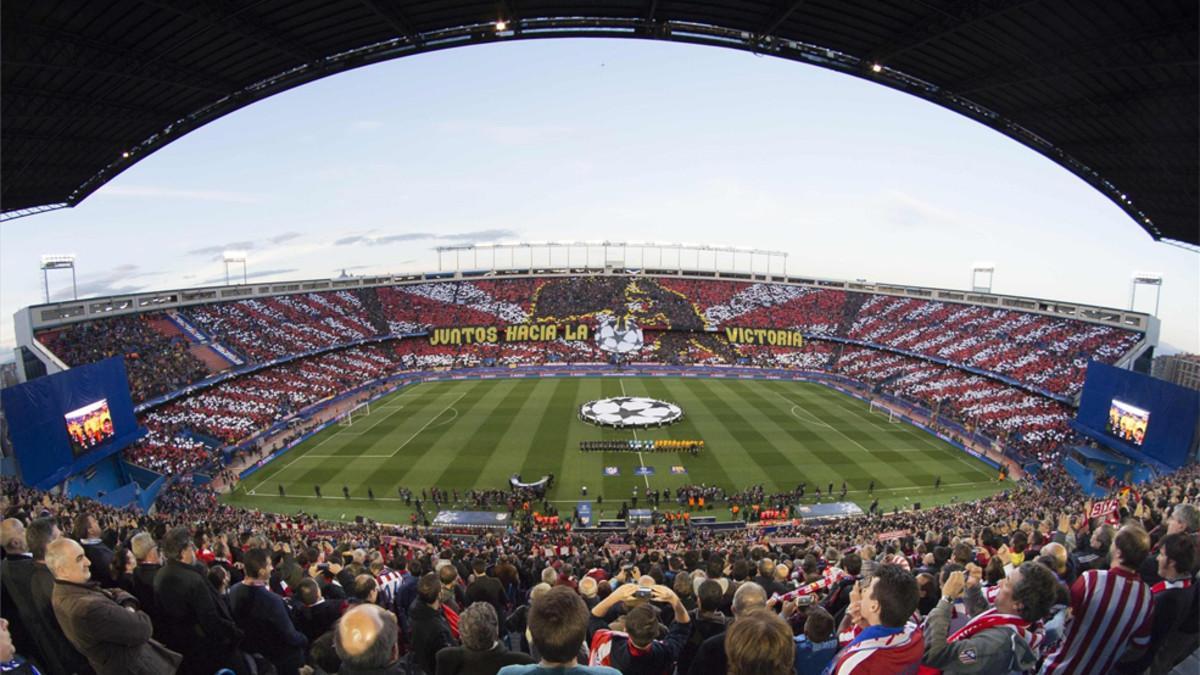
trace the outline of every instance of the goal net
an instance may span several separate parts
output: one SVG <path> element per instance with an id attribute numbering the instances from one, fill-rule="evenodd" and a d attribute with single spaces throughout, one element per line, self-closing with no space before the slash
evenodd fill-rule
<path id="1" fill-rule="evenodd" d="M 873 414 L 878 414 L 887 417 L 890 423 L 898 423 L 900 420 L 891 408 L 875 401 L 870 401 L 870 412 Z"/>
<path id="2" fill-rule="evenodd" d="M 370 405 L 368 401 L 350 410 L 338 418 L 338 426 L 348 427 L 361 418 L 370 415 Z"/>

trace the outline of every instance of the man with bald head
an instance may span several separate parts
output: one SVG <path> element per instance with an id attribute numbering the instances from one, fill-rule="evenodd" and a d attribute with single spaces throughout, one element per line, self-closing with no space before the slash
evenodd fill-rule
<path id="1" fill-rule="evenodd" d="M 398 622 L 393 613 L 373 604 L 359 604 L 348 610 L 338 621 L 334 636 L 334 646 L 341 663 L 338 675 L 356 675 L 369 673 L 373 675 L 400 675 L 399 653 L 397 644 Z"/>
<path id="2" fill-rule="evenodd" d="M 1067 549 L 1064 545 L 1056 542 L 1050 542 L 1041 547 L 1039 554 L 1054 559 L 1054 565 L 1052 570 L 1061 582 L 1069 585 L 1075 580 L 1069 577 L 1069 568 L 1068 564 L 1069 558 Z"/>
<path id="3" fill-rule="evenodd" d="M 66 637 L 86 658 L 98 675 L 175 673 L 182 656 L 152 640 L 152 625 L 150 617 L 137 609 L 136 597 L 119 590 L 107 591 L 90 582 L 90 561 L 82 545 L 72 539 L 60 538 L 47 545 L 46 564 L 55 578 L 53 605 L 55 615 Z"/>

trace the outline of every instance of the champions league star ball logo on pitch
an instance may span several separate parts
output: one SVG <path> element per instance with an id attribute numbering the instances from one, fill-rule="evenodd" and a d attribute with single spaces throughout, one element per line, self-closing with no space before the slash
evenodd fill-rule
<path id="1" fill-rule="evenodd" d="M 644 345 L 643 330 L 628 318 L 616 319 L 610 318 L 601 322 L 596 332 L 596 338 L 597 346 L 603 351 L 614 354 L 623 355 L 639 351 Z"/>
<path id="2" fill-rule="evenodd" d="M 620 428 L 637 428 L 660 427 L 679 421 L 683 415 L 683 411 L 678 405 L 649 398 L 624 396 L 612 398 L 590 401 L 580 406 L 580 417 L 583 421 L 601 426 Z"/>

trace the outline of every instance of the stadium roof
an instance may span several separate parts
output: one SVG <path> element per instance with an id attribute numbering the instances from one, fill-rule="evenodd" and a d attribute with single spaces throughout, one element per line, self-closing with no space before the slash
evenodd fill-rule
<path id="1" fill-rule="evenodd" d="M 255 2 L 168 0 L 45 0 L 15 1 L 2 3 L 3 58 L 0 70 L 2 205 L 5 218 L 74 205 L 133 164 L 182 135 L 250 103 L 301 84 L 362 65 L 433 50 L 498 41 L 554 37 L 630 37 L 726 46 L 801 61 L 858 76 L 925 98 L 992 127 L 1056 161 L 1106 195 L 1155 238 L 1200 245 L 1200 87 L 1197 68 L 1198 4 L 1195 0 L 744 0 L 738 2 L 653 0 L 546 2 L 538 0 L 453 1 L 379 0 L 262 0 Z"/>

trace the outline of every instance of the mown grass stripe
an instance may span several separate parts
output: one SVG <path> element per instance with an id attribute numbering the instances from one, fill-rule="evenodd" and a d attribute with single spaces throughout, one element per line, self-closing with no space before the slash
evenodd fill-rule
<path id="1" fill-rule="evenodd" d="M 849 498 L 864 505 L 871 497 L 859 492 L 874 479 L 882 507 L 908 507 L 919 500 L 923 506 L 996 493 L 1006 485 L 992 482 L 994 471 L 923 431 L 871 415 L 866 405 L 817 384 L 734 380 L 703 381 L 698 378 L 641 378 L 637 377 L 439 382 L 422 385 L 420 394 L 402 404 L 393 396 L 375 403 L 365 432 L 337 435 L 337 427 L 313 438 L 243 484 L 258 491 L 253 497 L 242 490 L 224 500 L 263 510 L 305 511 L 333 517 L 362 515 L 386 522 L 407 522 L 408 511 L 396 497 L 396 486 L 405 484 L 417 493 L 435 483 L 446 489 L 503 488 L 514 469 L 533 476 L 554 471 L 559 485 L 550 495 L 566 513 L 579 496 L 579 485 L 589 485 L 589 499 L 604 494 L 604 510 L 611 514 L 637 485 L 644 496 L 645 483 L 632 472 L 640 464 L 633 453 L 579 453 L 580 439 L 633 439 L 633 432 L 594 428 L 576 420 L 577 405 L 588 399 L 620 395 L 622 380 L 628 395 L 645 395 L 679 403 L 685 410 L 685 420 L 665 429 L 638 431 L 638 438 L 703 438 L 710 446 L 699 458 L 677 453 L 645 455 L 645 463 L 657 469 L 649 481 L 653 489 L 703 482 L 735 490 L 760 482 L 770 491 L 789 490 L 802 480 L 825 491 L 828 483 L 849 482 Z M 623 475 L 605 479 L 604 465 L 619 465 Z M 312 483 L 321 482 L 326 498 L 318 500 L 312 494 Z M 275 483 L 284 483 L 290 496 L 280 499 L 275 494 Z M 687 466 L 687 475 L 670 475 L 673 463 Z M 352 500 L 341 498 L 341 483 L 351 488 Z M 942 476 L 943 487 L 935 492 L 931 486 L 936 475 Z M 365 500 L 366 486 L 374 488 L 376 502 Z M 445 408 L 456 400 L 457 419 Z M 792 404 L 810 411 L 792 415 Z M 402 451 L 389 455 L 419 431 Z"/>

